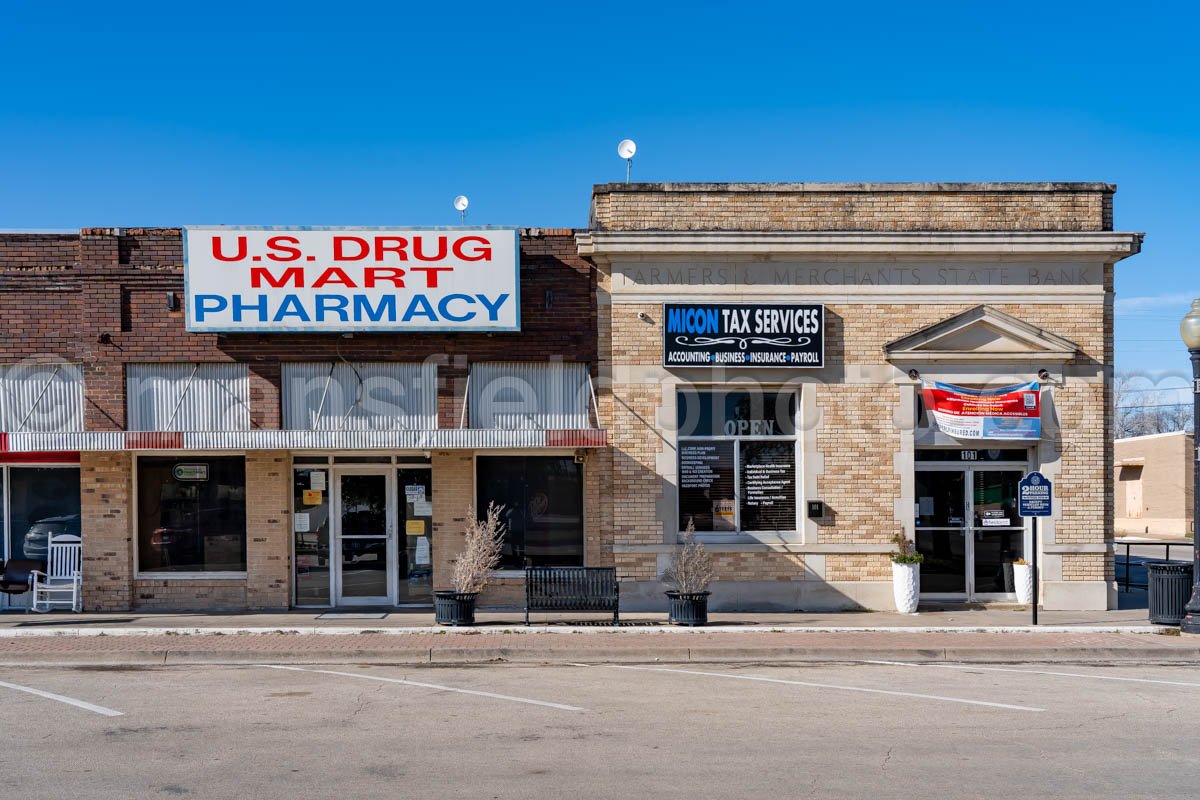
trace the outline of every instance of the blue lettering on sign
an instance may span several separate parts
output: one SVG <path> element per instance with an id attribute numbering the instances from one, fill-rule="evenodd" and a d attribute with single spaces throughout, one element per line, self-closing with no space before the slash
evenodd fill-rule
<path id="1" fill-rule="evenodd" d="M 228 307 L 228 301 L 223 297 L 219 295 L 200 294 L 195 296 L 195 312 L 197 321 L 200 322 L 204 321 L 205 315 L 210 312 L 217 313 L 224 310 Z"/>
<path id="2" fill-rule="evenodd" d="M 283 299 L 279 308 L 273 318 L 272 322 L 280 322 L 290 316 L 294 316 L 301 321 L 306 322 L 312 321 L 309 315 L 304 308 L 298 296 L 294 294 L 288 294 Z"/>
<path id="3" fill-rule="evenodd" d="M 390 295 L 381 297 L 377 306 L 373 307 L 370 304 L 370 298 L 363 295 L 353 295 L 353 318 L 356 323 L 365 319 L 375 322 L 379 322 L 385 320 L 394 321 L 396 316 L 396 296 Z"/>
<path id="4" fill-rule="evenodd" d="M 327 319 L 327 313 L 331 312 L 337 315 L 338 320 L 344 322 L 348 321 L 348 315 L 346 311 L 349 301 L 347 297 L 340 295 L 333 295 L 321 294 L 316 296 L 316 320 L 321 323 Z"/>
<path id="5" fill-rule="evenodd" d="M 267 299 L 265 295 L 259 295 L 256 303 L 246 303 L 241 295 L 233 295 L 232 312 L 233 320 L 237 322 L 242 322 L 244 311 L 252 310 L 257 312 L 257 318 L 262 319 L 267 313 Z"/>
<path id="6" fill-rule="evenodd" d="M 449 305 L 452 300 L 457 300 L 469 304 L 473 304 L 477 301 L 470 296 L 465 294 L 450 294 L 443 298 L 438 305 L 438 312 L 443 319 L 449 320 L 455 322 L 464 322 L 473 319 L 476 315 L 476 311 L 468 311 L 459 315 L 452 313 L 449 308 Z"/>
<path id="7" fill-rule="evenodd" d="M 695 334 L 716 333 L 720 331 L 719 322 L 719 311 L 715 308 L 668 308 L 667 331 L 671 333 L 684 333 Z"/>
<path id="8" fill-rule="evenodd" d="M 431 321 L 436 321 L 437 319 L 435 312 L 427 297 L 423 295 L 416 295 L 412 299 L 402 319 L 405 323 L 411 321 L 414 316 L 419 314 L 426 317 Z"/>
<path id="9" fill-rule="evenodd" d="M 467 323 L 485 314 L 489 322 L 497 322 L 501 311 L 512 297 L 508 292 L 497 295 L 454 293 L 432 300 L 425 294 L 412 295 L 403 307 L 395 294 L 377 296 L 362 294 L 316 294 L 309 297 L 289 293 L 275 297 L 265 294 L 243 295 L 196 294 L 193 300 L 196 321 L 213 323 L 213 317 L 227 319 L 236 323 L 284 323 L 294 320 L 301 322 L 388 323 L 423 321 L 434 323 Z"/>
<path id="10" fill-rule="evenodd" d="M 499 308 L 508 300 L 510 295 L 506 293 L 502 293 L 496 298 L 495 302 L 489 302 L 489 298 L 485 295 L 480 294 L 476 295 L 481 304 L 487 309 L 489 316 L 489 321 L 497 321 Z"/>

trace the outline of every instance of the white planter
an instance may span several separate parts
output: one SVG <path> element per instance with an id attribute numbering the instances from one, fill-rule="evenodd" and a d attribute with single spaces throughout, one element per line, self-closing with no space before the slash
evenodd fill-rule
<path id="1" fill-rule="evenodd" d="M 893 562 L 892 567 L 894 597 L 897 611 L 901 613 L 913 613 L 917 612 L 920 589 L 920 564 L 901 564 Z"/>
<path id="2" fill-rule="evenodd" d="M 1028 564 L 1014 564 L 1013 568 L 1015 588 L 1018 603 L 1025 605 L 1032 605 L 1033 595 L 1033 584 L 1034 578 L 1032 565 Z"/>

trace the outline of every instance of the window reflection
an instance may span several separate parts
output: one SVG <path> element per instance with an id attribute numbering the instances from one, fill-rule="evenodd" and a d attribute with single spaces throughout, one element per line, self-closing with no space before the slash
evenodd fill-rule
<path id="1" fill-rule="evenodd" d="M 138 529 L 138 570 L 171 572 L 246 571 L 245 465 L 242 457 L 169 458 L 143 457 L 137 461 Z"/>
<path id="2" fill-rule="evenodd" d="M 508 457 L 488 456 L 477 458 L 477 511 L 482 518 L 490 502 L 503 507 L 502 517 L 507 529 L 501 569 L 521 569 L 527 566 L 579 566 L 583 564 L 583 494 L 582 465 L 575 463 L 573 457 Z"/>

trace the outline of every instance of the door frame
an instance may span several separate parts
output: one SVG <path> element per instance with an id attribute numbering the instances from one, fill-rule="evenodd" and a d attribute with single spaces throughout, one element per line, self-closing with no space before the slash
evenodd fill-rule
<path id="1" fill-rule="evenodd" d="M 1018 471 L 1023 475 L 1029 472 L 1029 460 L 1022 462 L 1015 461 L 977 462 L 916 462 L 915 471 L 934 472 L 961 472 L 965 474 L 963 489 L 965 495 L 963 499 L 964 523 L 961 529 L 942 527 L 921 528 L 921 530 L 961 530 L 964 540 L 964 552 L 965 570 L 964 581 L 965 593 L 921 593 L 921 597 L 932 601 L 941 600 L 967 602 L 1015 602 L 1016 593 L 976 593 L 975 588 L 975 551 L 974 476 L 976 472 Z M 1021 518 L 1021 524 L 1011 528 L 1023 528 L 1022 540 L 1023 552 L 1029 553 L 1032 546 L 1031 528 L 1028 518 Z M 988 530 L 980 526 L 979 530 Z"/>
<path id="2" fill-rule="evenodd" d="M 330 464 L 330 523 L 331 603 L 332 607 L 359 606 L 394 606 L 397 600 L 396 567 L 396 492 L 397 472 L 395 464 L 358 464 L 346 465 Z M 385 477 L 385 525 L 386 595 L 352 598 L 343 598 L 342 511 L 341 480 L 344 475 L 379 475 Z"/>
<path id="3" fill-rule="evenodd" d="M 399 608 L 432 608 L 434 603 L 433 592 L 433 577 L 431 572 L 429 597 L 427 602 L 413 602 L 407 598 L 402 602 L 400 596 L 400 576 L 397 567 L 399 562 L 401 545 L 407 550 L 407 532 L 400 532 L 399 518 L 404 508 L 407 521 L 406 499 L 401 496 L 402 489 L 399 478 L 401 471 L 407 470 L 412 471 L 423 470 L 428 472 L 429 500 L 432 504 L 434 486 L 432 464 L 418 463 L 406 463 L 401 459 L 390 465 L 394 479 L 395 504 L 392 515 L 393 523 L 396 527 L 395 540 L 391 568 L 395 574 L 390 584 L 394 600 L 393 605 Z M 432 571 L 433 534 L 431 521 L 429 534 L 431 563 L 430 567 Z"/>

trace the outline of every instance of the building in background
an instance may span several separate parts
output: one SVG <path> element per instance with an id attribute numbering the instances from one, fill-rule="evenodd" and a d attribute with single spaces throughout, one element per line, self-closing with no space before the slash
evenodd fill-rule
<path id="1" fill-rule="evenodd" d="M 1183 431 L 1117 439 L 1114 446 L 1115 468 L 1115 530 L 1117 534 L 1184 536 L 1195 531 L 1193 509 L 1194 436 Z"/>

